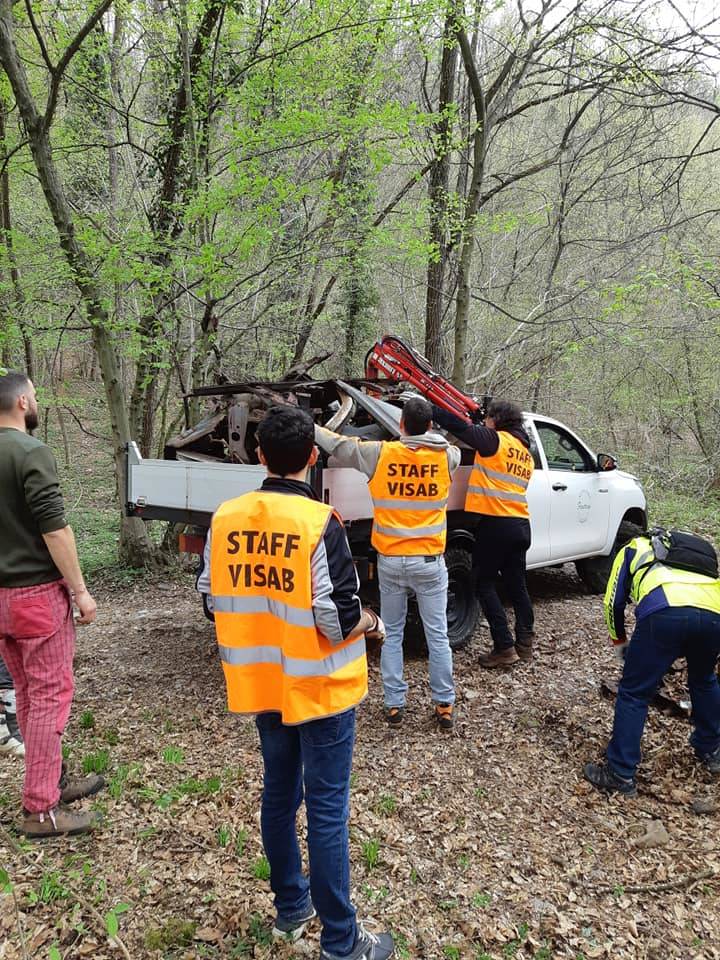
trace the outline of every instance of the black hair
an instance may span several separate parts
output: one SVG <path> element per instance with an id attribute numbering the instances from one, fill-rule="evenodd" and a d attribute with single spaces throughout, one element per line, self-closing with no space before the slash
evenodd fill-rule
<path id="1" fill-rule="evenodd" d="M 428 429 L 432 421 L 432 405 L 427 401 L 418 397 L 413 397 L 405 402 L 403 408 L 402 417 L 406 433 L 411 436 L 417 436 L 425 433 Z"/>
<path id="2" fill-rule="evenodd" d="M 6 413 L 11 412 L 14 408 L 18 397 L 27 390 L 30 384 L 30 380 L 26 374 L 15 371 L 7 371 L 4 375 L 0 376 L 0 413 Z"/>
<path id="3" fill-rule="evenodd" d="M 258 444 L 262 451 L 270 473 L 282 476 L 299 472 L 308 464 L 314 445 L 314 422 L 308 413 L 296 407 L 278 406 L 271 407 L 257 429 Z"/>
<path id="4" fill-rule="evenodd" d="M 522 411 L 518 404 L 510 401 L 498 400 L 494 400 L 489 403 L 486 415 L 495 421 L 495 430 L 504 431 L 524 430 Z"/>

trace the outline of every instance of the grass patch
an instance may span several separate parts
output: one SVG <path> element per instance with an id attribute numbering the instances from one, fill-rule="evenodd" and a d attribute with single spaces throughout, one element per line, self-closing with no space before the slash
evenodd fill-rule
<path id="1" fill-rule="evenodd" d="M 270 879 L 270 866 L 266 857 L 262 855 L 255 860 L 252 871 L 254 878 L 267 881 Z"/>
<path id="2" fill-rule="evenodd" d="M 82 760 L 82 768 L 85 775 L 92 773 L 102 774 L 108 769 L 110 758 L 109 750 L 102 749 L 94 753 L 90 753 L 85 755 Z"/>

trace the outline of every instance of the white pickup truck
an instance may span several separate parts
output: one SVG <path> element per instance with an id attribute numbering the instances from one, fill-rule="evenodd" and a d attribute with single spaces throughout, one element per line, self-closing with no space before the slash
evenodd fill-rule
<path id="1" fill-rule="evenodd" d="M 613 456 L 594 453 L 568 426 L 540 414 L 525 413 L 525 427 L 531 439 L 535 468 L 528 490 L 533 541 L 527 557 L 529 569 L 574 562 L 582 580 L 591 592 L 603 591 L 616 549 L 647 526 L 646 501 L 638 479 L 618 469 Z M 195 551 L 199 552 L 213 512 L 221 502 L 258 487 L 266 473 L 253 454 L 254 426 L 261 416 L 231 403 L 207 418 L 208 430 L 190 429 L 165 454 L 173 459 L 144 459 L 134 443 L 128 445 L 126 509 L 129 515 L 186 523 L 196 528 Z M 461 466 L 453 479 L 448 508 L 448 537 L 446 557 L 450 578 L 448 610 L 449 632 L 453 649 L 462 646 L 472 634 L 480 613 L 472 582 L 471 559 L 473 516 L 462 509 L 474 452 L 465 447 Z M 326 459 L 309 477 L 319 496 L 336 507 L 344 519 L 366 599 L 371 601 L 376 588 L 375 555 L 369 542 L 373 511 L 365 477 L 354 469 L 334 466 Z M 391 438 L 399 434 L 400 407 L 343 381 L 323 381 L 324 400 L 331 384 L 336 397 L 328 411 L 327 425 L 338 432 L 378 439 Z M 210 436 L 229 459 L 239 443 L 244 463 L 219 462 L 206 451 L 184 441 Z M 312 402 L 313 383 L 300 385 Z M 217 440 L 217 429 L 226 427 L 228 440 Z M 322 416 L 318 406 L 309 408 Z M 242 423 L 243 437 L 237 432 Z"/>

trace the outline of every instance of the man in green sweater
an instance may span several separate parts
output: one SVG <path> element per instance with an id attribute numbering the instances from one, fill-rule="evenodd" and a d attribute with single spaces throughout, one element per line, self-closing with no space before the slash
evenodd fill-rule
<path id="1" fill-rule="evenodd" d="M 22 831 L 31 838 L 89 831 L 96 823 L 91 813 L 73 811 L 65 804 L 97 792 L 105 783 L 97 774 L 77 780 L 66 777 L 62 765 L 61 737 L 69 715 L 73 692 L 73 659 L 75 639 L 73 603 L 80 613 L 77 622 L 84 625 L 96 619 L 96 603 L 85 587 L 72 531 L 66 520 L 55 460 L 49 448 L 29 434 L 39 423 L 34 385 L 24 374 L 0 371 L 0 576 L 0 652 L 14 681 L 18 722 L 25 744 L 25 770 Z"/>

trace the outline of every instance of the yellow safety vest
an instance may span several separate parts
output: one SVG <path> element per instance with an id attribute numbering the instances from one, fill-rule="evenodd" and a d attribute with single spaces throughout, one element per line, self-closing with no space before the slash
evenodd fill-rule
<path id="1" fill-rule="evenodd" d="M 371 539 L 372 544 L 381 555 L 394 556 L 438 555 L 444 553 L 447 527 L 446 510 L 451 481 L 447 452 L 427 447 L 412 448 L 399 441 L 383 442 L 377 467 L 368 485 L 374 508 L 374 520 Z"/>
<path id="2" fill-rule="evenodd" d="M 465 504 L 465 511 L 496 516 L 529 517 L 526 492 L 534 467 L 532 454 L 522 442 L 506 431 L 498 431 L 499 445 L 495 455 L 482 457 L 476 454 L 469 480 Z"/>
<path id="3" fill-rule="evenodd" d="M 284 724 L 296 724 L 339 713 L 356 705 L 367 695 L 367 667 L 364 636 L 334 644 L 315 628 L 311 562 L 333 510 L 330 506 L 301 496 L 272 492 L 254 491 L 220 505 L 212 520 L 210 577 L 219 649 L 226 680 L 229 710 L 236 713 L 252 714 L 279 710 Z"/>

